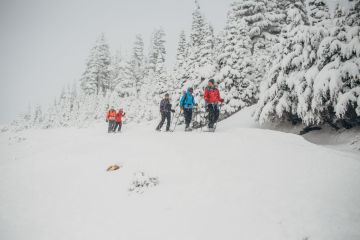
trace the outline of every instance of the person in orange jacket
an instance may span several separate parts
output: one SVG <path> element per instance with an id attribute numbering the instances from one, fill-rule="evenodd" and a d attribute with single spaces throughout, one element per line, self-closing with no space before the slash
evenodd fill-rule
<path id="1" fill-rule="evenodd" d="M 114 132 L 115 122 L 116 114 L 116 110 L 115 112 L 114 108 L 111 108 L 108 112 L 106 116 L 106 122 L 108 122 L 108 133 L 113 132 Z"/>
<path id="2" fill-rule="evenodd" d="M 118 131 L 119 132 L 121 131 L 122 125 L 122 117 L 126 116 L 125 115 L 125 114 L 122 108 L 117 112 L 119 113 L 116 113 L 115 119 L 115 123 L 114 132 Z"/>
<path id="3" fill-rule="evenodd" d="M 215 85 L 215 81 L 211 78 L 208 82 L 208 86 L 205 88 L 204 97 L 207 107 L 207 111 L 209 112 L 208 116 L 209 120 L 208 127 L 211 132 L 212 130 L 213 132 L 215 123 L 218 121 L 219 115 L 219 103 L 225 102 L 223 101 L 225 100 L 220 97 L 220 93 L 218 89 Z"/>

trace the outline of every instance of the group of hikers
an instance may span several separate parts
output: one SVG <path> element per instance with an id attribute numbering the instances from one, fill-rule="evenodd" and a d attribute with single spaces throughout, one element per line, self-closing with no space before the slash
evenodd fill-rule
<path id="1" fill-rule="evenodd" d="M 208 131 L 214 131 L 217 122 L 219 118 L 220 110 L 219 105 L 225 100 L 220 97 L 220 93 L 213 79 L 210 79 L 206 88 L 204 92 L 205 107 L 208 114 Z M 180 103 L 180 113 L 183 112 L 185 120 L 185 131 L 191 131 L 192 129 L 190 125 L 193 117 L 193 109 L 198 107 L 198 106 L 193 95 L 194 89 L 190 87 L 186 91 L 181 98 Z M 166 120 L 166 131 L 170 131 L 171 119 L 171 113 L 175 112 L 170 101 L 170 95 L 166 92 L 165 98 L 161 100 L 160 105 L 161 120 L 155 130 L 160 131 Z M 108 132 L 116 132 L 121 130 L 122 122 L 122 117 L 126 115 L 121 108 L 117 113 L 112 107 L 107 114 L 107 118 L 106 118 L 109 123 Z"/>
<path id="2" fill-rule="evenodd" d="M 122 119 L 125 115 L 125 113 L 121 107 L 117 113 L 116 110 L 113 108 L 111 108 L 108 112 L 106 116 L 106 120 L 108 123 L 108 133 L 115 132 L 120 132 L 122 127 Z"/>
<path id="3" fill-rule="evenodd" d="M 214 131 L 214 126 L 218 120 L 220 111 L 219 106 L 224 100 L 220 97 L 220 93 L 218 89 L 215 84 L 215 82 L 212 78 L 211 80 L 209 80 L 204 92 L 204 98 L 206 105 L 206 109 L 208 112 L 208 127 L 209 131 Z M 190 87 L 184 94 L 181 98 L 180 103 L 180 108 L 184 115 L 185 121 L 185 131 L 192 131 L 190 124 L 192 120 L 193 113 L 193 109 L 199 105 L 195 101 L 193 94 L 194 89 Z M 170 131 L 171 117 L 171 112 L 176 112 L 172 108 L 172 106 L 170 102 L 170 98 L 169 94 L 165 94 L 165 98 L 161 102 L 160 104 L 161 120 L 156 130 L 160 131 L 166 119 L 167 122 L 166 127 L 166 131 Z"/>

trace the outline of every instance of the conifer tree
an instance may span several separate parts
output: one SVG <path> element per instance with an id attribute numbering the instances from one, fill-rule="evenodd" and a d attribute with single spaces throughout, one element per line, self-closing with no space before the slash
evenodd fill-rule
<path id="1" fill-rule="evenodd" d="M 318 48 L 321 42 L 329 33 L 323 28 L 301 25 L 292 32 L 294 35 L 286 41 L 284 51 L 280 54 L 270 70 L 262 89 L 259 101 L 255 113 L 255 117 L 262 123 L 269 121 L 290 121 L 294 123 L 301 121 L 309 125 L 320 121 L 319 117 L 311 110 L 311 103 L 313 92 L 313 84 L 318 73 L 318 68 L 316 65 Z"/>
<path id="2" fill-rule="evenodd" d="M 215 63 L 214 54 L 214 37 L 213 30 L 211 26 L 206 20 L 204 16 L 202 15 L 200 7 L 197 1 L 195 1 L 195 8 L 193 12 L 192 26 L 188 46 L 188 51 L 186 60 L 184 66 L 184 74 L 178 92 L 179 95 L 189 87 L 193 87 L 195 91 L 194 94 L 197 100 L 199 100 L 208 79 L 212 78 L 215 74 L 216 67 Z M 202 106 L 202 102 L 200 102 L 200 106 Z"/>
<path id="3" fill-rule="evenodd" d="M 320 23 L 323 24 L 324 22 L 324 20 L 330 19 L 330 15 L 328 6 L 326 2 L 326 0 L 308 0 L 308 5 L 310 22 L 312 25 L 316 25 Z"/>
<path id="4" fill-rule="evenodd" d="M 136 92 L 137 96 L 138 95 L 142 86 L 145 72 L 145 68 L 144 47 L 144 43 L 143 39 L 141 35 L 137 35 L 134 44 L 132 54 L 130 61 L 128 65 L 128 71 L 130 78 L 134 81 Z"/>
<path id="5" fill-rule="evenodd" d="M 322 122 L 335 122 L 339 120 L 347 121 L 348 125 L 360 123 L 360 26 L 352 27 L 344 25 L 336 27 L 332 30 L 331 35 L 324 39 L 321 44 L 318 51 L 318 66 L 319 72 L 314 82 L 314 96 L 312 102 L 312 110 L 320 117 Z"/>
<path id="6" fill-rule="evenodd" d="M 183 79 L 186 74 L 185 70 L 186 60 L 188 56 L 188 47 L 186 39 L 186 35 L 184 31 L 183 30 L 180 34 L 178 44 L 176 57 L 176 61 L 174 67 L 173 74 L 174 72 L 174 88 L 176 88 L 181 87 Z"/>
<path id="7" fill-rule="evenodd" d="M 219 86 L 225 100 L 226 105 L 222 108 L 225 114 L 229 115 L 243 107 L 253 104 L 255 100 L 256 88 L 254 85 L 254 80 L 252 74 L 253 70 L 250 59 L 251 59 L 251 40 L 248 34 L 249 28 L 246 22 L 238 17 L 239 13 L 239 2 L 234 2 L 231 6 L 229 13 L 228 11 L 227 23 L 223 34 L 224 34 L 221 47 L 222 52 L 218 57 L 218 64 L 219 72 L 215 78 L 221 82 Z"/>
<path id="8" fill-rule="evenodd" d="M 97 41 L 95 46 L 91 49 L 89 58 L 88 59 L 85 70 L 80 80 L 82 89 L 85 93 L 90 95 L 94 94 L 98 94 L 100 93 L 105 94 L 110 88 L 111 75 L 109 67 L 111 63 L 109 47 L 105 40 L 104 34 L 101 34 Z"/>
<path id="9" fill-rule="evenodd" d="M 352 6 L 349 11 L 347 18 L 347 24 L 350 26 L 360 26 L 360 0 L 350 0 L 350 1 L 352 4 Z"/>
<path id="10" fill-rule="evenodd" d="M 165 33 L 163 29 L 161 28 L 155 30 L 152 35 L 150 47 L 150 51 L 148 61 L 148 70 L 156 71 L 156 66 L 158 62 L 165 62 L 166 49 L 165 48 L 165 41 L 164 36 L 165 38 Z"/>

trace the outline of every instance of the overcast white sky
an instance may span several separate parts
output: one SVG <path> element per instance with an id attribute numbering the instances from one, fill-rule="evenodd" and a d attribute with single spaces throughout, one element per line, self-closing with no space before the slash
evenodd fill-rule
<path id="1" fill-rule="evenodd" d="M 142 33 L 148 44 L 150 35 L 154 28 L 161 26 L 165 29 L 167 35 L 168 57 L 171 62 L 174 58 L 179 32 L 183 29 L 189 31 L 191 23 L 191 16 L 194 5 L 194 0 L 63 0 L 0 0 L 0 123 L 7 123 L 15 118 L 17 114 L 26 111 L 28 103 L 48 105 L 58 95 L 63 85 L 78 79 L 83 71 L 86 58 L 99 33 L 104 32 L 110 45 L 113 50 L 121 49 L 124 54 L 128 52 L 137 33 Z M 217 30 L 221 29 L 224 25 L 229 4 L 233 0 L 199 0 L 204 13 Z"/>
<path id="2" fill-rule="evenodd" d="M 113 51 L 119 49 L 126 54 L 131 48 L 135 34 L 142 33 L 148 44 L 150 35 L 154 28 L 162 26 L 167 34 L 167 43 L 168 57 L 170 61 L 174 59 L 179 32 L 184 28 L 188 33 L 191 25 L 191 16 L 194 5 L 194 0 L 59 0 L 0 0 L 0 123 L 7 123 L 14 119 L 18 113 L 25 112 L 29 103 L 47 105 L 57 96 L 65 84 L 78 80 L 84 68 L 86 58 L 98 35 L 103 31 Z M 225 25 L 227 11 L 232 0 L 199 0 L 203 13 L 214 26 L 217 32 Z M 339 0 L 328 0 L 332 2 Z"/>

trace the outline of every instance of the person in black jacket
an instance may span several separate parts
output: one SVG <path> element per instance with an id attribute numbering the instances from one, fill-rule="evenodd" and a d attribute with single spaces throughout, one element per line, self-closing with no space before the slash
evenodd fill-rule
<path id="1" fill-rule="evenodd" d="M 171 112 L 175 112 L 175 110 L 172 110 L 172 106 L 170 102 L 170 98 L 168 92 L 167 94 L 166 92 L 165 97 L 160 103 L 160 106 L 161 120 L 159 124 L 156 129 L 157 131 L 161 131 L 161 129 L 166 119 L 167 122 L 166 129 L 166 131 L 168 131 L 170 130 L 171 116 Z"/>

